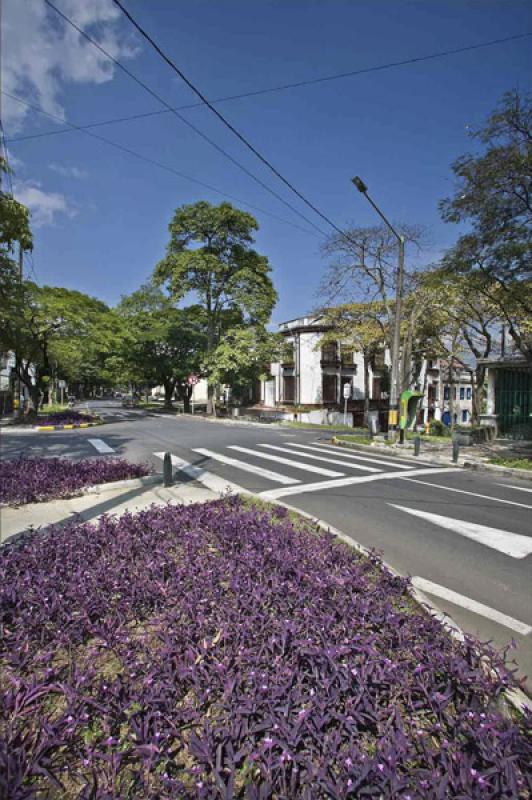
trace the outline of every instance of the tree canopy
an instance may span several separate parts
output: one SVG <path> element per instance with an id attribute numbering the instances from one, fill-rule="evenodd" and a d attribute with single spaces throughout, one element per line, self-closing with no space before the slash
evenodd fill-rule
<path id="1" fill-rule="evenodd" d="M 224 337 L 234 328 L 252 326 L 257 329 L 266 324 L 269 319 L 277 298 L 271 277 L 271 269 L 267 258 L 253 249 L 253 234 L 259 227 L 253 216 L 226 203 L 214 206 L 204 200 L 192 205 L 186 205 L 177 209 L 169 226 L 170 238 L 165 258 L 156 266 L 154 277 L 156 283 L 167 287 L 173 300 L 177 303 L 190 294 L 197 300 L 202 309 L 205 337 L 205 372 L 209 381 L 209 406 L 212 411 L 212 399 L 218 375 L 212 355 Z"/>
<path id="2" fill-rule="evenodd" d="M 475 286 L 488 302 L 497 307 L 500 317 L 505 321 L 517 347 L 527 358 L 532 369 L 532 200 L 532 95 L 522 95 L 515 90 L 504 95 L 499 106 L 491 115 L 483 127 L 472 131 L 471 137 L 481 144 L 481 151 L 464 155 L 456 160 L 452 166 L 457 182 L 455 194 L 440 204 L 443 217 L 447 222 L 470 223 L 471 229 L 460 237 L 443 262 L 448 269 L 471 278 L 475 276 Z"/>

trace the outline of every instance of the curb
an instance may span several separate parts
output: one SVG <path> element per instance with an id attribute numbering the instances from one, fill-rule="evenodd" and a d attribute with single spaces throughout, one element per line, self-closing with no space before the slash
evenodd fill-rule
<path id="1" fill-rule="evenodd" d="M 448 460 L 442 460 L 434 458 L 434 456 L 420 454 L 419 458 L 408 451 L 404 453 L 395 448 L 389 447 L 381 447 L 377 445 L 369 445 L 359 444 L 355 442 L 346 442 L 338 440 L 336 436 L 332 440 L 334 445 L 348 449 L 375 452 L 386 454 L 392 458 L 396 458 L 400 460 L 407 460 L 418 464 L 424 461 L 439 466 L 447 466 L 460 467 L 461 465 Z"/>
<path id="2" fill-rule="evenodd" d="M 102 425 L 106 423 L 103 420 L 98 422 L 65 424 L 66 425 L 30 426 L 2 426 L 1 429 L 5 434 L 29 434 L 37 432 L 49 432 L 65 430 L 83 429 Z"/>
<path id="3" fill-rule="evenodd" d="M 408 587 L 409 594 L 418 604 L 439 621 L 451 637 L 461 642 L 465 640 L 465 633 L 449 615 L 442 611 L 429 600 L 427 596 L 412 585 Z M 266 501 L 275 505 L 279 505 L 313 522 L 323 530 L 333 535 L 365 557 L 371 557 L 371 551 L 353 538 L 326 522 L 289 504 L 279 501 Z M 510 705 L 521 714 L 527 711 L 532 711 L 532 700 L 519 688 L 504 691 L 503 696 Z M 401 573 L 381 558 L 382 565 L 395 576 L 404 578 L 408 576 Z M 486 664 L 487 668 L 494 672 L 493 668 Z M 263 501 L 259 495 L 252 495 Z"/>
<path id="4" fill-rule="evenodd" d="M 125 479 L 113 482 L 97 484 L 86 487 L 82 490 L 82 494 L 102 493 L 108 491 L 120 488 L 143 488 L 141 487 L 162 483 L 163 479 L 163 475 L 149 475 L 139 478 Z"/>
<path id="5" fill-rule="evenodd" d="M 102 420 L 98 422 L 78 423 L 60 425 L 38 426 L 32 426 L 31 430 L 39 432 L 45 432 L 61 430 L 70 430 L 82 428 L 86 428 L 98 426 L 104 424 Z"/>
<path id="6" fill-rule="evenodd" d="M 475 471 L 491 473 L 497 474 L 502 477 L 506 476 L 528 481 L 532 481 L 532 470 L 521 469 L 481 462 L 464 462 L 464 467 Z"/>

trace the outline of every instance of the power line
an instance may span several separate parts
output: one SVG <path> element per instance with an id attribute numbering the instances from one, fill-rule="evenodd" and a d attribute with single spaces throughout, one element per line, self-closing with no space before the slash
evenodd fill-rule
<path id="1" fill-rule="evenodd" d="M 315 85 L 344 79 L 374 72 L 382 71 L 437 59 L 532 37 L 532 32 L 525 33 L 478 43 L 425 55 L 345 72 L 328 75 L 306 80 L 267 87 L 260 89 L 216 98 L 210 101 L 214 105 L 226 102 Z M 95 122 L 81 127 L 86 129 L 164 115 L 171 112 L 167 109 L 141 113 Z M 8 141 L 15 142 L 67 133 L 68 129 L 54 130 L 12 138 Z M 187 110 L 203 106 L 204 102 L 195 102 L 172 108 L 176 111 Z"/>
<path id="2" fill-rule="evenodd" d="M 317 236 L 314 231 L 305 229 L 296 223 L 285 219 L 273 213 L 239 198 L 200 180 L 183 173 L 176 169 L 157 160 L 153 159 L 103 136 L 66 121 L 61 117 L 45 110 L 41 107 L 4 90 L 0 90 L 2 94 L 31 109 L 48 117 L 67 125 L 69 129 L 78 131 L 138 159 L 171 173 L 180 178 L 201 186 L 206 189 L 228 198 L 268 216 L 278 221 L 291 226 L 309 235 Z"/>
<path id="3" fill-rule="evenodd" d="M 134 27 L 159 55 L 213 113 L 260 161 L 317 215 L 342 236 L 352 241 L 336 224 L 309 200 L 287 179 L 283 176 L 281 172 L 252 145 L 247 138 L 224 117 L 171 59 L 165 53 L 124 7 L 119 0 L 112 0 L 115 4 L 129 20 Z M 45 0 L 48 4 L 51 0 Z"/>
<path id="4" fill-rule="evenodd" d="M 314 228 L 324 237 L 324 232 L 319 229 L 316 224 L 248 169 L 229 153 L 182 115 L 144 82 L 119 61 L 115 58 L 85 31 L 53 4 L 52 0 L 44 0 L 45 4 L 55 11 L 62 19 L 82 36 L 93 46 L 162 105 L 180 121 L 203 139 L 234 165 L 297 215 Z"/>

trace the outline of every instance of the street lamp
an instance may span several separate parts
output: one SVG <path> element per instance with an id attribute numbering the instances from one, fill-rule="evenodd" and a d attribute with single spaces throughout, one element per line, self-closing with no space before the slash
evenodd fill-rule
<path id="1" fill-rule="evenodd" d="M 355 186 L 366 198 L 399 242 L 399 253 L 397 274 L 393 337 L 392 339 L 390 400 L 389 419 L 389 429 L 394 439 L 398 421 L 398 415 L 399 399 L 398 395 L 399 375 L 399 357 L 401 310 L 404 266 L 404 237 L 398 233 L 369 195 L 367 185 L 356 175 L 351 181 Z"/>

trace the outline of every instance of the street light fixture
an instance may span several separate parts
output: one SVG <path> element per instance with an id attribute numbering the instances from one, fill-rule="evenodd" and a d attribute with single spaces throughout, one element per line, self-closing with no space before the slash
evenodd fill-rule
<path id="1" fill-rule="evenodd" d="M 397 274 L 393 337 L 392 339 L 390 400 L 389 419 L 389 431 L 394 439 L 398 423 L 399 399 L 399 356 L 401 312 L 404 266 L 404 237 L 398 233 L 369 195 L 368 188 L 359 176 L 355 176 L 352 181 L 358 191 L 362 193 L 399 242 L 399 253 Z"/>

